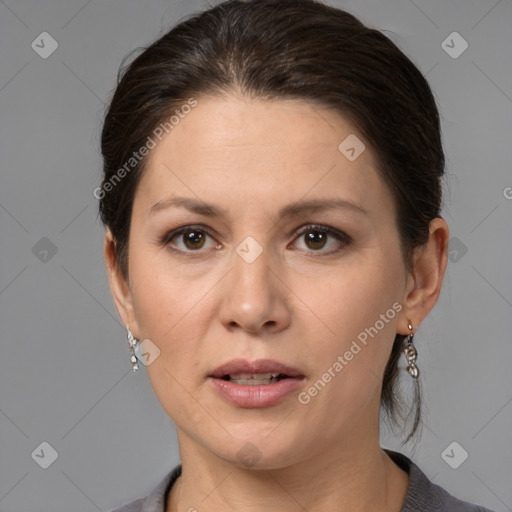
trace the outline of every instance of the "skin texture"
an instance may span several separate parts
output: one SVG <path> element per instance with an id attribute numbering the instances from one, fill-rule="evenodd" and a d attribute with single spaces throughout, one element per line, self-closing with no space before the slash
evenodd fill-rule
<path id="1" fill-rule="evenodd" d="M 235 92 L 224 96 L 198 98 L 198 105 L 152 150 L 134 200 L 129 243 L 129 279 L 125 279 L 116 268 L 114 240 L 107 229 L 105 255 L 113 297 L 121 319 L 140 340 L 148 338 L 160 349 L 160 356 L 146 368 L 156 396 L 177 427 L 183 474 L 171 491 L 167 511 L 229 511 L 307 510 L 311 512 L 347 510 L 400 511 L 409 478 L 379 447 L 379 401 L 383 374 L 396 333 L 409 334 L 409 321 L 416 330 L 438 299 L 447 261 L 448 226 L 441 218 L 431 221 L 429 243 L 415 251 L 413 273 L 408 274 L 402 259 L 392 194 L 376 170 L 375 159 L 369 144 L 340 114 L 303 100 L 252 101 Z M 374 324 L 395 302 L 403 307 L 308 404 L 301 404 L 294 392 L 277 405 L 258 409 L 241 408 L 227 402 L 213 390 L 207 377 L 217 366 L 234 358 L 256 359 L 270 358 L 298 368 L 306 376 L 299 391 L 308 390 L 350 347 L 358 334 Z M 344 208 L 302 214 L 293 218 L 278 218 L 278 210 L 292 202 L 328 198 L 344 199 L 360 206 L 366 213 Z M 166 208 L 149 215 L 152 205 L 177 196 L 197 199 L 226 210 L 225 217 L 199 215 L 184 208 Z M 331 235 L 315 245 L 296 232 L 312 223 L 345 232 L 352 240 L 344 244 Z M 349 134 L 355 134 L 367 147 L 355 161 L 349 161 L 337 148 Z M 191 225 L 211 233 L 187 246 L 182 234 L 163 244 L 160 240 L 175 229 Z M 235 251 L 247 236 L 255 238 L 263 252 L 250 264 Z M 246 468 L 238 454 L 250 441 L 258 461 Z"/>

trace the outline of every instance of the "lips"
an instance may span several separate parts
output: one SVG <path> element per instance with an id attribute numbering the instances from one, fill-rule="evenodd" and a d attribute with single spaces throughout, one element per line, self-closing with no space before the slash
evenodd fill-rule
<path id="1" fill-rule="evenodd" d="M 274 383 L 288 377 L 285 375 L 272 372 L 262 374 L 256 374 L 246 373 L 232 374 L 226 375 L 222 378 L 231 382 L 242 385 L 262 385 Z"/>
<path id="2" fill-rule="evenodd" d="M 273 378 L 279 380 L 292 377 L 304 377 L 298 369 L 273 360 L 267 359 L 262 359 L 251 362 L 243 359 L 236 359 L 220 366 L 211 373 L 210 377 L 228 380 L 268 380 Z"/>
<path id="3" fill-rule="evenodd" d="M 220 366 L 209 375 L 209 380 L 212 387 L 224 400 L 239 407 L 249 408 L 268 407 L 279 403 L 301 386 L 304 376 L 298 369 L 273 360 L 263 359 L 250 362 L 246 360 L 236 359 Z"/>

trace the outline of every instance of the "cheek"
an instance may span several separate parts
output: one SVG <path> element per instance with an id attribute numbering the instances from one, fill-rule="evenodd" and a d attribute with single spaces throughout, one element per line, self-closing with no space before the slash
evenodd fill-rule
<path id="1" fill-rule="evenodd" d="M 207 332 L 212 319 L 214 288 L 219 279 L 213 272 L 200 278 L 192 278 L 180 270 L 178 266 L 170 267 L 169 260 L 164 260 L 160 254 L 157 258 L 149 252 L 134 251 L 130 266 L 130 271 L 134 308 L 141 337 L 148 338 L 160 349 L 160 356 L 146 368 L 152 385 L 157 396 L 167 411 L 173 413 L 185 404 L 187 391 L 192 392 L 205 369 L 200 367 L 204 355 Z"/>
<path id="2" fill-rule="evenodd" d="M 153 277 L 153 281 L 147 279 L 137 294 L 134 304 L 139 328 L 141 335 L 152 340 L 159 348 L 166 368 L 175 373 L 186 368 L 188 372 L 198 360 L 199 346 L 204 335 L 204 326 L 207 315 L 205 309 L 208 303 L 204 297 L 203 284 L 193 287 L 191 283 L 182 283 L 179 279 L 161 278 L 157 279 Z"/>
<path id="3" fill-rule="evenodd" d="M 322 276 L 316 277 L 314 281 L 310 279 L 302 279 L 293 284 L 293 289 L 297 296 L 301 298 L 310 310 L 310 316 L 314 319 L 312 324 L 318 324 L 319 330 L 322 326 L 325 336 L 343 338 L 356 336 L 359 332 L 372 325 L 400 298 L 401 283 L 400 268 L 390 260 L 375 254 L 375 257 L 367 258 L 341 265 Z"/>
<path id="4" fill-rule="evenodd" d="M 338 364 L 337 381 L 340 385 L 331 387 L 335 394 L 341 393 L 352 400 L 378 385 L 391 351 L 396 332 L 396 322 L 402 307 L 399 301 L 403 272 L 398 253 L 392 256 L 381 250 L 373 253 L 371 257 L 363 258 L 339 267 L 335 271 L 316 279 L 313 284 L 310 279 L 297 282 L 293 288 L 298 297 L 305 298 L 308 309 L 303 312 L 302 329 L 305 334 L 303 347 L 304 361 L 314 361 L 314 380 L 320 378 L 333 367 L 338 360 L 343 369 Z M 337 356 L 343 357 L 341 364 Z"/>
<path id="5" fill-rule="evenodd" d="M 319 393 L 312 406 L 319 409 L 344 407 L 355 412 L 363 409 L 370 399 L 378 399 L 380 379 L 390 352 L 395 333 L 396 311 L 394 307 L 402 281 L 399 253 L 390 246 L 369 248 L 334 268 L 313 267 L 301 275 L 290 271 L 284 280 L 293 294 L 289 297 L 291 320 L 289 337 L 297 340 L 298 361 L 310 368 L 311 385 L 324 376 L 337 361 L 343 368 L 326 388 Z M 136 315 L 141 336 L 151 339 L 161 349 L 160 357 L 147 368 L 149 379 L 159 401 L 176 424 L 182 428 L 192 424 L 211 421 L 198 404 L 201 399 L 198 376 L 212 352 L 210 328 L 221 330 L 216 312 L 222 297 L 216 293 L 215 287 L 223 272 L 206 272 L 200 276 L 185 274 L 140 251 L 131 253 L 130 270 Z M 285 288 L 275 293 L 287 293 Z"/>
<path id="6" fill-rule="evenodd" d="M 134 307 L 140 331 L 145 337 L 154 337 L 156 341 L 167 344 L 167 340 L 178 342 L 178 333 L 182 325 L 197 314 L 196 307 L 201 301 L 205 294 L 205 289 L 208 285 L 209 278 L 195 279 L 186 275 L 186 267 L 175 263 L 165 249 L 145 248 L 139 248 L 134 245 L 130 254 L 130 279 L 133 295 Z"/>
<path id="7" fill-rule="evenodd" d="M 197 382 L 197 375 L 204 370 L 200 368 L 201 340 L 204 336 L 203 328 L 199 325 L 198 317 L 204 326 L 205 311 L 204 290 L 201 294 L 203 284 L 193 284 L 173 275 L 165 275 L 153 266 L 152 271 L 138 273 L 140 278 L 134 288 L 134 305 L 138 325 L 141 335 L 152 340 L 160 350 L 159 357 L 150 365 L 146 367 L 150 383 L 159 402 L 178 427 L 184 428 L 187 424 L 205 422 L 204 412 L 192 398 Z M 136 272 L 134 264 L 134 276 Z"/>

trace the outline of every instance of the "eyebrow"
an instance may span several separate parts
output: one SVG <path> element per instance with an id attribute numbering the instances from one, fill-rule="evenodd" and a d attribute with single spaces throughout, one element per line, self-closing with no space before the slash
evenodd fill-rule
<path id="1" fill-rule="evenodd" d="M 316 199 L 293 202 L 283 207 L 278 213 L 278 218 L 291 218 L 298 217 L 305 213 L 315 213 L 327 210 L 338 209 L 346 209 L 361 214 L 365 214 L 369 213 L 361 206 L 353 202 L 337 198 L 329 198 L 327 199 Z M 184 208 L 192 212 L 203 216 L 224 218 L 228 216 L 227 210 L 194 198 L 180 197 L 173 197 L 156 203 L 148 210 L 148 215 L 152 215 L 157 212 L 171 208 Z"/>

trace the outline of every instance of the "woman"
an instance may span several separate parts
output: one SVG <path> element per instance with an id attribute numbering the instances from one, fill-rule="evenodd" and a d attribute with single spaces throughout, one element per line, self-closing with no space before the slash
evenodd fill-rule
<path id="1" fill-rule="evenodd" d="M 440 215 L 444 160 L 437 107 L 427 82 L 410 60 L 380 32 L 368 28 L 348 13 L 311 0 L 226 1 L 178 25 L 142 53 L 123 74 L 111 102 L 102 133 L 104 180 L 96 192 L 106 230 L 105 255 L 113 299 L 126 328 L 134 371 L 143 362 L 157 397 L 177 428 L 181 465 L 169 473 L 148 497 L 122 507 L 118 511 L 368 511 L 482 511 L 487 509 L 458 500 L 430 482 L 410 458 L 379 446 L 380 408 L 394 418 L 399 414 L 398 381 L 400 356 L 415 387 L 415 420 L 407 440 L 413 436 L 420 421 L 419 368 L 413 336 L 438 299 L 447 262 L 448 227 Z"/>

